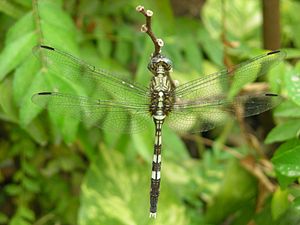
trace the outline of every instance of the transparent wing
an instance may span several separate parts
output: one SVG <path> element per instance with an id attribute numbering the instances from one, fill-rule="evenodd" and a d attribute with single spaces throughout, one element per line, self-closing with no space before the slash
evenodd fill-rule
<path id="1" fill-rule="evenodd" d="M 173 110 L 167 118 L 166 121 L 170 127 L 180 132 L 191 131 L 206 131 L 214 128 L 214 127 L 223 123 L 230 118 L 234 113 L 237 107 L 241 107 L 243 110 L 243 116 L 246 117 L 259 114 L 272 108 L 276 106 L 281 103 L 283 98 L 275 94 L 268 94 L 264 93 L 262 94 L 238 96 L 232 100 L 228 100 L 225 96 L 217 96 L 213 98 L 200 98 L 196 100 L 178 100 L 174 105 Z"/>
<path id="2" fill-rule="evenodd" d="M 89 126 L 97 126 L 103 129 L 109 129 L 114 131 L 127 133 L 137 132 L 143 129 L 150 116 L 148 109 L 148 105 L 130 103 L 123 101 L 108 101 L 79 96 L 77 96 L 55 92 L 41 92 L 33 95 L 32 100 L 35 104 L 64 116 L 68 116 L 82 121 Z"/>
<path id="3" fill-rule="evenodd" d="M 95 98 L 110 100 L 108 99 L 114 99 L 122 101 L 128 101 L 132 103 L 139 103 L 143 104 L 148 101 L 149 91 L 147 87 L 125 81 L 114 75 L 109 73 L 104 70 L 98 69 L 71 55 L 58 49 L 43 45 L 34 47 L 33 52 L 46 68 L 48 68 L 56 74 L 67 78 L 84 88 L 85 92 L 84 95 Z"/>
<path id="4" fill-rule="evenodd" d="M 177 87 L 174 94 L 176 98 L 188 100 L 197 100 L 200 96 L 203 98 L 211 98 L 217 96 L 226 92 L 228 97 L 232 97 L 236 95 L 242 87 L 244 85 L 250 82 L 252 82 L 258 77 L 264 74 L 272 67 L 281 61 L 286 55 L 286 53 L 281 51 L 274 51 L 254 58 L 233 67 L 229 69 L 225 69 L 220 71 L 195 80 L 189 82 L 184 84 Z"/>

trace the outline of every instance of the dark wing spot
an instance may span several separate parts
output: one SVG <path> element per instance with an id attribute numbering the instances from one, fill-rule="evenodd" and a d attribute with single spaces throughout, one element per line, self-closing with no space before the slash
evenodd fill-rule
<path id="1" fill-rule="evenodd" d="M 280 50 L 274 50 L 276 51 L 272 51 L 268 53 L 266 54 L 269 55 L 275 54 L 280 52 Z"/>
<path id="2" fill-rule="evenodd" d="M 266 93 L 265 96 L 279 96 L 276 94 L 270 93 Z"/>
<path id="3" fill-rule="evenodd" d="M 42 48 L 43 48 L 54 51 L 55 49 L 52 47 L 44 45 L 39 46 Z"/>
<path id="4" fill-rule="evenodd" d="M 39 93 L 37 94 L 39 95 L 52 95 L 52 92 L 41 92 Z"/>

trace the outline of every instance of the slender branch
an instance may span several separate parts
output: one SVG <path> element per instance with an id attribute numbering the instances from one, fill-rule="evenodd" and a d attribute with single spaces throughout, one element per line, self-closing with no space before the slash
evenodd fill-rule
<path id="1" fill-rule="evenodd" d="M 38 37 L 38 43 L 40 44 L 44 43 L 44 39 L 43 35 L 40 20 L 41 22 L 41 19 L 39 13 L 39 5 L 38 0 L 33 0 L 32 3 L 33 9 L 34 21 L 36 26 L 36 30 Z"/>
<path id="2" fill-rule="evenodd" d="M 278 0 L 263 0 L 262 3 L 263 24 L 263 42 L 264 48 L 272 50 L 275 50 L 280 48 L 280 1 Z"/>
<path id="3" fill-rule="evenodd" d="M 39 0 L 32 0 L 33 12 L 35 25 L 36 27 L 36 33 L 38 37 L 37 41 L 39 46 L 40 45 L 45 44 L 44 40 L 44 36 L 42 30 L 41 22 L 41 18 L 39 12 Z M 39 57 L 41 58 L 42 68 L 43 71 L 46 71 L 47 65 L 45 55 L 44 55 L 41 50 L 39 53 Z"/>
<path id="4" fill-rule="evenodd" d="M 215 142 L 207 138 L 196 135 L 190 134 L 182 134 L 181 137 L 183 137 L 185 139 L 190 140 L 196 142 L 200 142 L 204 143 L 204 144 L 209 146 L 213 146 L 214 143 Z M 236 158 L 238 159 L 242 159 L 243 157 L 243 155 L 231 148 L 225 145 L 222 145 L 223 150 L 230 154 Z"/>
<path id="5" fill-rule="evenodd" d="M 276 190 L 276 185 L 273 184 L 270 180 L 265 174 L 260 163 L 261 162 L 257 162 L 254 157 L 249 155 L 241 160 L 240 162 L 243 167 L 260 181 L 263 186 L 270 192 L 274 192 L 275 188 Z"/>
<path id="6" fill-rule="evenodd" d="M 151 39 L 154 45 L 155 49 L 153 54 L 152 57 L 158 55 L 161 51 L 162 46 L 163 48 L 164 43 L 162 39 L 157 39 L 152 30 L 152 23 L 151 18 L 152 20 L 153 13 L 150 9 L 145 11 L 145 7 L 140 5 L 136 7 L 136 10 L 144 15 L 146 19 L 146 24 L 142 25 L 141 30 L 143 32 L 147 33 L 148 35 Z"/>

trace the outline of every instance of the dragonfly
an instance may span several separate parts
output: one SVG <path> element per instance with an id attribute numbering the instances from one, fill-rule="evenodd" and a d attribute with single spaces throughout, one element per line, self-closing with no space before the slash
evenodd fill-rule
<path id="1" fill-rule="evenodd" d="M 97 68 L 74 56 L 62 50 L 46 45 L 39 45 L 34 48 L 34 53 L 45 67 L 50 69 L 54 73 L 75 84 L 83 87 L 80 94 L 57 90 L 40 92 L 32 95 L 32 101 L 36 104 L 51 111 L 77 119 L 87 124 L 97 126 L 102 129 L 131 133 L 140 131 L 147 128 L 148 121 L 152 119 L 154 123 L 154 146 L 150 190 L 150 217 L 156 218 L 161 178 L 162 129 L 165 124 L 179 132 L 192 131 L 202 132 L 212 129 L 234 115 L 237 107 L 243 108 L 243 116 L 247 117 L 259 114 L 272 108 L 281 103 L 283 99 L 280 95 L 273 93 L 258 93 L 247 95 L 237 95 L 231 90 L 236 90 L 236 85 L 240 86 L 253 81 L 285 58 L 285 52 L 277 50 L 269 52 L 227 69 L 222 70 L 179 85 L 170 77 L 173 67 L 171 60 L 159 52 L 152 56 L 148 65 L 148 69 L 152 74 L 150 84 L 146 86 L 128 80 L 102 69 Z"/>

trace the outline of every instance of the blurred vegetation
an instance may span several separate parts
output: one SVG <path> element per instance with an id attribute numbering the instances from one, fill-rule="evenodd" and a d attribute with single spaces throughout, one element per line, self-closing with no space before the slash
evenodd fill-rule
<path id="1" fill-rule="evenodd" d="M 140 26 L 145 22 L 143 17 L 134 10 L 137 5 L 143 5 L 154 12 L 153 29 L 165 43 L 163 51 L 174 63 L 173 78 L 183 83 L 220 69 L 228 62 L 235 64 L 265 52 L 262 40 L 262 1 L 214 0 L 186 2 L 186 8 L 180 5 L 180 1 L 158 0 L 151 1 L 139 0 L 124 1 L 92 0 L 1 0 L 0 5 L 0 202 L 0 224 L 22 225 L 33 224 L 88 224 L 140 224 L 192 224 L 215 225 L 220 224 L 247 225 L 300 225 L 300 189 L 299 185 L 300 169 L 300 63 L 297 59 L 300 55 L 300 2 L 295 0 L 280 0 L 281 48 L 287 52 L 286 61 L 275 67 L 261 83 L 268 85 L 269 89 L 284 96 L 285 101 L 265 117 L 258 116 L 247 120 L 247 132 L 241 131 L 238 121 L 229 121 L 222 127 L 200 135 L 178 135 L 166 127 L 164 131 L 162 180 L 157 219 L 153 222 L 148 218 L 150 173 L 153 148 L 153 125 L 149 118 L 149 130 L 137 134 L 123 135 L 86 127 L 78 121 L 58 116 L 40 109 L 31 102 L 31 96 L 36 92 L 52 90 L 58 82 L 63 86 L 71 85 L 56 76 L 48 76 L 32 53 L 33 46 L 43 43 L 69 52 L 96 66 L 125 75 L 137 82 L 147 85 L 151 77 L 146 67 L 153 47 L 148 37 L 140 31 Z M 265 120 L 271 121 L 271 125 L 264 125 Z"/>

